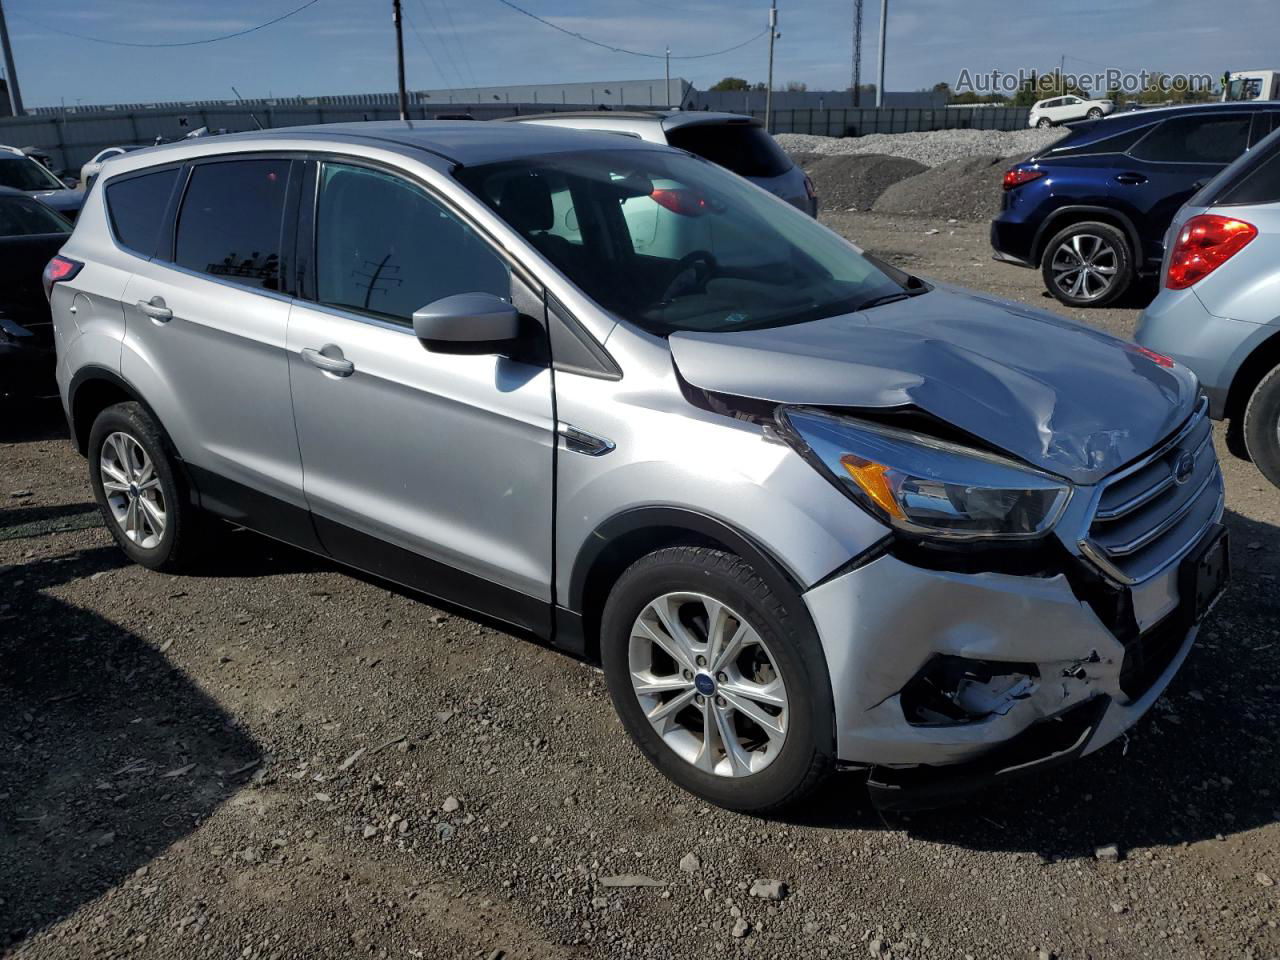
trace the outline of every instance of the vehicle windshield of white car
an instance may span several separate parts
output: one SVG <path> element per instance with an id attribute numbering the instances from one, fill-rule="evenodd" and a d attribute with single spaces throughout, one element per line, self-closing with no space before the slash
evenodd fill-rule
<path id="1" fill-rule="evenodd" d="M 65 189 L 65 185 L 38 162 L 28 157 L 0 157 L 0 186 L 26 191 Z"/>
<path id="2" fill-rule="evenodd" d="M 607 310 L 660 336 L 677 331 L 732 331 L 795 324 L 843 314 L 903 293 L 906 287 L 809 216 L 703 159 L 659 150 L 604 150 L 462 168 L 454 175 L 591 298 Z"/>

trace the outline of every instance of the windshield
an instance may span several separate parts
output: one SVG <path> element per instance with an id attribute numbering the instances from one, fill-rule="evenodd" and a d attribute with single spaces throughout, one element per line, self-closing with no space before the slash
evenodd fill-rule
<path id="1" fill-rule="evenodd" d="M 849 312 L 883 297 L 906 294 L 904 283 L 808 216 L 702 159 L 667 151 L 627 150 L 556 155 L 455 170 L 455 176 L 599 305 L 622 318 L 661 336 L 678 331 L 731 331 L 799 323 Z"/>
<path id="2" fill-rule="evenodd" d="M 0 186 L 26 191 L 65 189 L 64 184 L 42 165 L 38 162 L 26 156 L 0 157 Z"/>
<path id="3" fill-rule="evenodd" d="M 70 223 L 58 214 L 37 201 L 25 197 L 9 196 L 0 198 L 0 237 L 53 234 L 68 234 L 72 230 Z"/>

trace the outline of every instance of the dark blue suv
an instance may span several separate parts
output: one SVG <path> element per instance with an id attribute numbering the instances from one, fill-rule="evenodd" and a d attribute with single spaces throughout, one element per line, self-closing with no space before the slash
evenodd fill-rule
<path id="1" fill-rule="evenodd" d="M 1165 234 L 1177 210 L 1203 184 L 1280 124 L 1280 101 L 1218 103 L 1134 111 L 1070 125 L 1071 133 L 1040 154 L 1016 165 L 1005 174 L 1002 210 L 990 226 L 995 259 L 1041 270 L 1047 289 L 1069 306 L 1101 306 L 1117 300 L 1137 276 L 1157 273 L 1162 259 Z"/>

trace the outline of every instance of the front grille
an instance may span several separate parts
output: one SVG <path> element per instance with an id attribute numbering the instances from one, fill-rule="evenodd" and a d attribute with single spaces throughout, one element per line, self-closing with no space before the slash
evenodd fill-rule
<path id="1" fill-rule="evenodd" d="M 1207 416 L 1207 402 L 1203 400 L 1193 415 L 1174 437 L 1138 462 L 1104 480 L 1100 486 L 1086 538 L 1080 543 L 1084 553 L 1109 575 L 1123 583 L 1135 583 L 1147 579 L 1187 553 L 1221 512 L 1224 491 L 1222 477 L 1212 441 L 1212 426 Z"/>

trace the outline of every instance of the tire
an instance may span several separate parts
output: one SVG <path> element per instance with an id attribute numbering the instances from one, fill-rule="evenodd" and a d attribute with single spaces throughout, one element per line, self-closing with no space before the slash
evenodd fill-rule
<path id="1" fill-rule="evenodd" d="M 1100 108 L 1095 107 L 1090 109 L 1087 113 L 1087 118 L 1093 120 L 1099 119 L 1104 115 Z"/>
<path id="2" fill-rule="evenodd" d="M 601 649 L 604 671 L 613 703 L 629 735 L 654 766 L 677 785 L 723 808 L 759 814 L 796 804 L 820 784 L 834 764 L 834 713 L 830 680 L 820 642 L 798 595 L 781 598 L 749 563 L 734 555 L 709 547 L 679 546 L 661 549 L 642 558 L 623 573 L 609 594 L 601 624 Z M 716 604 L 723 604 L 729 616 L 718 636 L 745 635 L 740 651 L 720 664 L 695 663 L 697 651 L 710 655 L 706 626 Z M 691 643 L 681 648 L 661 626 L 653 605 L 664 605 Z M 667 687 L 644 703 L 632 677 L 637 673 Z M 682 700 L 685 705 L 668 716 L 668 729 L 660 733 L 648 713 Z M 713 750 L 705 750 L 708 715 L 726 724 L 712 726 Z M 667 649 L 677 649 L 693 669 L 685 672 Z M 767 731 L 750 717 L 758 716 L 774 730 Z M 730 737 L 736 744 L 736 751 L 725 749 Z M 767 700 L 781 696 L 781 707 Z"/>
<path id="3" fill-rule="evenodd" d="M 1266 375 L 1254 390 L 1245 408 L 1243 430 L 1245 445 L 1252 461 L 1273 485 L 1280 487 L 1280 365 Z"/>
<path id="4" fill-rule="evenodd" d="M 109 406 L 98 415 L 91 428 L 88 449 L 91 487 L 107 526 L 117 544 L 132 561 L 153 570 L 176 572 L 191 567 L 202 529 L 202 518 L 192 503 L 169 446 L 154 418 L 140 404 L 130 401 Z"/>
<path id="5" fill-rule="evenodd" d="M 1047 117 L 1043 117 L 1038 120 L 1037 127 L 1039 129 L 1047 129 L 1053 125 L 1051 120 Z"/>
<path id="6" fill-rule="evenodd" d="M 1041 257 L 1042 278 L 1048 291 L 1062 303 L 1074 307 L 1102 307 L 1114 302 L 1125 293 L 1134 280 L 1133 255 L 1127 238 L 1122 231 L 1107 223 L 1086 221 L 1072 224 L 1055 234 L 1047 243 Z M 1083 265 L 1087 268 L 1084 274 L 1071 268 Z"/>

